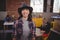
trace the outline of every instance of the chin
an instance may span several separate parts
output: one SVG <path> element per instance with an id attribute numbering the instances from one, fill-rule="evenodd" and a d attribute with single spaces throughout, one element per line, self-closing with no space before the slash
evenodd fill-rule
<path id="1" fill-rule="evenodd" d="M 24 16 L 25 19 L 27 16 Z"/>

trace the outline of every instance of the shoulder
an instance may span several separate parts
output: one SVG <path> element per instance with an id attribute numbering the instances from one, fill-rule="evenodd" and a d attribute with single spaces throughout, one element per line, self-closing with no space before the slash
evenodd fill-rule
<path id="1" fill-rule="evenodd" d="M 35 27 L 35 23 L 32 21 L 30 21 L 29 24 L 33 24 Z"/>
<path id="2" fill-rule="evenodd" d="M 21 19 L 17 20 L 16 19 L 15 24 L 21 23 L 22 24 L 23 23 Z"/>

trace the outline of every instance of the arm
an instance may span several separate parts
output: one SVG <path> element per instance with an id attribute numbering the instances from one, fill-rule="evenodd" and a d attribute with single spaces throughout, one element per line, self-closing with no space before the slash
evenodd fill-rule
<path id="1" fill-rule="evenodd" d="M 18 22 L 19 21 L 15 21 L 14 25 L 13 26 L 13 37 L 16 37 L 17 33 L 16 34 L 16 29 Z"/>
<path id="2" fill-rule="evenodd" d="M 35 40 L 36 34 L 36 27 L 34 23 L 33 24 L 33 36 L 32 40 Z"/>
<path id="3" fill-rule="evenodd" d="M 36 37 L 36 27 L 34 23 L 33 24 L 33 37 Z"/>

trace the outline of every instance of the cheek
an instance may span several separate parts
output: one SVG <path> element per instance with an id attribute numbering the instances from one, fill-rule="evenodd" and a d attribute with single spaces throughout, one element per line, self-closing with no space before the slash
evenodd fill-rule
<path id="1" fill-rule="evenodd" d="M 28 15 L 29 15 L 29 13 L 25 14 Z"/>
<path id="2" fill-rule="evenodd" d="M 30 14 L 25 14 L 23 15 L 28 16 Z"/>
<path id="3" fill-rule="evenodd" d="M 22 15 L 24 15 L 28 16 L 29 14 L 29 12 L 22 12 Z"/>

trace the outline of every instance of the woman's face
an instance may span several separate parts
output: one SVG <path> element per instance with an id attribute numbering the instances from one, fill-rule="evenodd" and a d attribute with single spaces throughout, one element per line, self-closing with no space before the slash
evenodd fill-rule
<path id="1" fill-rule="evenodd" d="M 23 9 L 22 11 L 22 15 L 24 18 L 28 17 L 29 13 L 30 13 L 29 10 L 30 9 Z"/>

